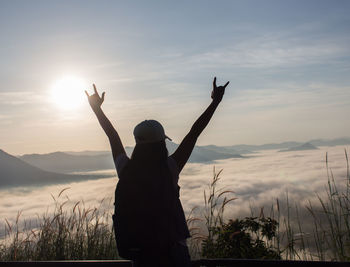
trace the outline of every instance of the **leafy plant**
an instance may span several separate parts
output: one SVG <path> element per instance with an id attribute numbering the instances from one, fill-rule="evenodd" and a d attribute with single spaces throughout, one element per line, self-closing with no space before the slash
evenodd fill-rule
<path id="1" fill-rule="evenodd" d="M 225 223 L 212 229 L 212 235 L 203 241 L 202 252 L 202 256 L 209 258 L 235 258 L 258 259 L 281 259 L 280 253 L 266 244 L 265 239 L 271 240 L 276 234 L 277 221 L 270 218 L 247 217 L 242 220 L 239 219 L 231 220 L 227 223 Z"/>
<path id="2" fill-rule="evenodd" d="M 208 191 L 204 191 L 204 200 L 205 204 L 204 213 L 205 223 L 208 234 L 205 238 L 202 238 L 202 256 L 209 258 L 259 258 L 280 259 L 279 253 L 274 250 L 271 245 L 267 245 L 266 241 L 275 237 L 278 224 L 276 220 L 262 216 L 260 217 L 247 217 L 241 221 L 240 219 L 230 220 L 225 224 L 224 213 L 226 206 L 237 198 L 230 196 L 235 192 L 222 188 L 218 189 L 218 183 L 222 169 L 217 173 L 214 166 L 213 173 L 213 178 L 208 188 Z"/>

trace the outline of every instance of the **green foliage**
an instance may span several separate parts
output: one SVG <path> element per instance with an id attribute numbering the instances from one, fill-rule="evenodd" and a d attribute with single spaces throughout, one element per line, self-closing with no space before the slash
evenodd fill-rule
<path id="1" fill-rule="evenodd" d="M 206 226 L 208 233 L 206 237 L 202 238 L 201 254 L 205 257 L 210 258 L 240 258 L 263 259 L 281 259 L 280 254 L 273 249 L 271 240 L 276 236 L 277 226 L 278 224 L 276 220 L 262 216 L 258 217 L 248 217 L 242 220 L 238 219 L 229 221 L 225 223 L 224 213 L 226 206 L 237 198 L 232 197 L 233 191 L 222 188 L 218 189 L 218 183 L 222 169 L 217 173 L 214 167 L 212 182 L 209 184 L 208 191 L 204 191 L 205 211 L 204 217 Z"/>
<path id="2" fill-rule="evenodd" d="M 279 253 L 272 247 L 267 244 L 266 240 L 271 240 L 276 234 L 277 221 L 270 218 L 248 217 L 242 220 L 238 219 L 232 220 L 219 226 L 210 229 L 211 233 L 203 242 L 202 249 L 202 255 L 207 258 L 235 258 L 258 259 L 281 259 L 280 253 Z"/>
<path id="3" fill-rule="evenodd" d="M 233 191 L 217 190 L 220 172 L 216 173 L 214 168 L 214 175 L 208 191 L 204 193 L 205 209 L 204 217 L 208 234 L 200 239 L 202 248 L 201 255 L 207 257 L 262 258 L 293 260 L 317 260 L 350 261 L 350 176 L 348 155 L 345 149 L 346 169 L 345 179 L 339 179 L 337 183 L 328 162 L 328 157 L 326 153 L 326 162 L 328 181 L 325 194 L 321 192 L 316 192 L 316 200 L 309 200 L 307 206 L 300 206 L 299 201 L 292 205 L 287 192 L 286 197 L 282 203 L 278 199 L 271 207 L 270 217 L 265 218 L 262 212 L 259 217 L 231 220 L 227 223 L 224 218 L 224 209 L 227 203 L 227 199 L 231 202 L 234 198 L 221 198 Z M 303 217 L 298 216 L 302 211 Z"/>

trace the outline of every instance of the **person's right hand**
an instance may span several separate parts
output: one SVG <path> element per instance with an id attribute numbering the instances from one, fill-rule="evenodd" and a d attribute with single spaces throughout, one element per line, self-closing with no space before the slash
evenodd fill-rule
<path id="1" fill-rule="evenodd" d="M 223 97 L 225 90 L 226 86 L 229 84 L 229 80 L 224 86 L 217 86 L 216 83 L 216 77 L 214 77 L 213 85 L 213 89 L 211 94 L 211 98 L 212 98 L 214 102 L 219 103 L 220 103 Z"/>
<path id="2" fill-rule="evenodd" d="M 94 92 L 94 94 L 93 95 L 89 95 L 87 91 L 85 89 L 85 92 L 88 98 L 89 103 L 92 109 L 100 108 L 104 100 L 105 92 L 103 92 L 101 98 L 99 95 L 96 88 L 95 84 L 93 84 Z"/>

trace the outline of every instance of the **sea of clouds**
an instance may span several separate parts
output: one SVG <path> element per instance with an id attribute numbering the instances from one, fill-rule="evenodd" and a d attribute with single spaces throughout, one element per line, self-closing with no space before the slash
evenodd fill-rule
<path id="1" fill-rule="evenodd" d="M 291 205 L 297 204 L 301 207 L 307 205 L 309 200 L 317 202 L 316 195 L 324 196 L 327 183 L 326 153 L 328 157 L 328 173 L 332 173 L 340 188 L 345 185 L 346 173 L 346 160 L 344 149 L 349 151 L 348 147 L 338 146 L 335 147 L 322 147 L 318 150 L 283 152 L 272 150 L 262 151 L 249 155 L 245 158 L 236 158 L 216 161 L 208 164 L 191 163 L 186 165 L 180 176 L 181 199 L 186 215 L 193 207 L 198 207 L 196 215 L 201 216 L 201 209 L 204 205 L 203 191 L 207 190 L 213 176 L 214 168 L 216 172 L 222 169 L 217 187 L 235 191 L 231 196 L 236 198 L 226 209 L 225 218 L 242 218 L 251 214 L 252 209 L 259 215 L 262 206 L 267 214 L 270 207 L 278 198 L 281 204 L 285 203 L 287 191 Z M 117 181 L 116 177 L 89 181 L 39 187 L 19 187 L 0 191 L 0 234 L 3 235 L 6 223 L 5 218 L 11 224 L 15 223 L 18 214 L 20 213 L 20 221 L 36 219 L 45 213 L 50 214 L 54 210 L 55 200 L 61 203 L 67 201 L 64 207 L 68 212 L 78 201 L 87 208 L 99 207 L 113 213 L 114 192 Z M 300 211 L 305 220 L 310 215 L 305 211 Z M 103 172 L 114 172 L 114 170 L 104 170 Z M 64 188 L 65 190 L 59 195 Z"/>

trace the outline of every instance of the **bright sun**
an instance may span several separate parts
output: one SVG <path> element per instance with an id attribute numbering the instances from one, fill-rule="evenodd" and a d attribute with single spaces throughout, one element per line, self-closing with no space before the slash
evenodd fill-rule
<path id="1" fill-rule="evenodd" d="M 63 109 L 75 109 L 81 106 L 86 101 L 86 97 L 84 92 L 87 88 L 87 84 L 81 79 L 77 77 L 73 76 L 65 76 L 60 79 L 56 81 L 53 85 L 51 89 L 51 97 L 53 102 L 59 107 Z"/>

